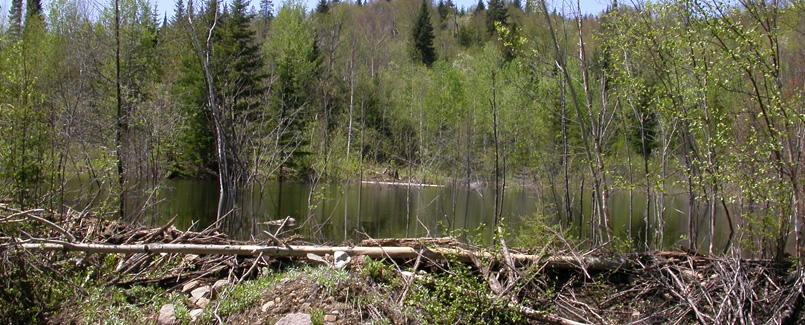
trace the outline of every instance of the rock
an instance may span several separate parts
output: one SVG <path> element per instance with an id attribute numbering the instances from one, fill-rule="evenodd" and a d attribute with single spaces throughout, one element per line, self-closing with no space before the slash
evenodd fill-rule
<path id="1" fill-rule="evenodd" d="M 231 284 L 226 280 L 218 280 L 212 285 L 211 289 L 214 295 L 216 295 L 220 294 L 223 290 L 225 288 L 231 287 Z"/>
<path id="2" fill-rule="evenodd" d="M 274 301 L 269 301 L 261 306 L 261 311 L 264 313 L 266 313 L 270 311 L 276 305 Z"/>
<path id="3" fill-rule="evenodd" d="M 172 304 L 166 304 L 161 307 L 157 320 L 157 324 L 162 325 L 172 325 L 176 324 L 176 319 L 174 305 Z"/>
<path id="4" fill-rule="evenodd" d="M 280 304 L 281 300 L 281 298 L 277 297 L 274 299 L 274 301 L 276 304 Z"/>
<path id="5" fill-rule="evenodd" d="M 334 254 L 334 267 L 337 269 L 342 269 L 347 266 L 350 262 L 351 258 L 346 252 L 342 251 L 336 251 Z"/>
<path id="6" fill-rule="evenodd" d="M 200 286 L 200 281 L 196 280 L 192 280 L 194 281 L 190 281 L 183 285 L 181 292 L 183 293 L 187 293 L 190 292 Z"/>
<path id="7" fill-rule="evenodd" d="M 210 290 L 210 286 L 203 286 L 195 289 L 191 291 L 191 296 L 197 299 L 204 298 L 205 296 L 209 297 Z"/>
<path id="8" fill-rule="evenodd" d="M 293 314 L 288 314 L 275 323 L 275 325 L 312 325 L 311 317 L 309 314 L 301 313 L 297 313 Z"/>
<path id="9" fill-rule="evenodd" d="M 195 306 L 202 309 L 209 305 L 210 301 L 209 299 L 205 298 L 198 298 L 195 302 Z"/>
<path id="10" fill-rule="evenodd" d="M 310 253 L 308 253 L 306 257 L 308 258 L 308 260 L 320 263 L 324 265 L 328 265 L 328 263 L 325 259 L 318 255 Z"/>
<path id="11" fill-rule="evenodd" d="M 337 321 L 338 316 L 336 315 L 329 314 L 324 316 L 324 322 L 332 323 Z"/>
<path id="12" fill-rule="evenodd" d="M 195 309 L 189 312 L 190 319 L 191 317 L 191 322 L 195 322 L 203 313 L 203 309 Z"/>

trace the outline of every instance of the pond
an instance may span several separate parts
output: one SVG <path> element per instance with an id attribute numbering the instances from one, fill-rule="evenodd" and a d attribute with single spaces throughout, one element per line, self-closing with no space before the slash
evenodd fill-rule
<path id="1" fill-rule="evenodd" d="M 464 238 L 471 236 L 483 242 L 490 242 L 493 234 L 494 214 L 494 189 L 490 187 L 445 186 L 441 187 L 423 187 L 399 185 L 336 183 L 314 185 L 298 182 L 274 182 L 265 183 L 262 187 L 254 186 L 239 191 L 236 209 L 222 220 L 221 229 L 233 238 L 267 240 L 263 231 L 274 231 L 266 222 L 291 217 L 297 221 L 292 233 L 303 236 L 307 240 L 318 243 L 337 243 L 367 238 L 442 236 L 451 232 Z M 159 227 L 176 215 L 175 226 L 182 229 L 202 230 L 216 221 L 218 187 L 215 181 L 181 180 L 164 180 L 157 186 L 144 186 L 128 199 L 127 209 L 128 221 Z M 634 243 L 642 243 L 646 235 L 644 219 L 646 198 L 635 191 L 630 201 L 628 192 L 614 192 L 611 197 L 610 208 L 614 231 L 622 240 L 630 237 Z M 524 221 L 532 219 L 540 211 L 545 211 L 540 202 L 551 202 L 549 198 L 542 197 L 536 189 L 524 187 L 506 188 L 503 203 L 503 223 L 508 226 L 508 237 L 515 237 L 520 234 Z M 688 201 L 685 195 L 669 196 L 665 200 L 665 221 L 663 247 L 686 246 Z M 585 195 L 581 206 L 573 207 L 575 216 L 582 212 L 581 228 L 577 216 L 570 231 L 581 238 L 589 237 L 589 195 Z M 716 247 L 724 247 L 730 234 L 725 215 L 719 210 L 716 222 L 717 232 Z M 698 218 L 698 237 L 703 239 L 709 237 L 708 219 L 703 216 Z M 656 230 L 650 230 L 648 236 L 654 238 Z M 548 223 L 556 224 L 560 220 L 548 219 Z M 705 241 L 699 247 L 707 247 Z M 705 213 L 703 208 L 697 213 Z"/>

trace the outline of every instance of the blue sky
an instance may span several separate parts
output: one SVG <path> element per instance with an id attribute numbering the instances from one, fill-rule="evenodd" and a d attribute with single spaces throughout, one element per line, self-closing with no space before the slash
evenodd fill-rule
<path id="1" fill-rule="evenodd" d="M 581 10 L 586 14 L 597 14 L 604 10 L 611 0 L 580 0 Z M 166 12 L 169 18 L 173 13 L 173 9 L 175 0 L 148 0 L 156 4 L 161 16 Z M 575 8 L 575 0 L 548 0 L 549 6 L 556 7 L 558 11 L 562 11 L 562 5 L 566 8 Z M 10 7 L 11 0 L 0 0 L 0 24 L 4 25 L 6 21 L 6 17 Z M 453 0 L 458 7 L 467 7 L 474 6 L 478 0 Z M 90 2 L 93 7 L 100 7 L 113 0 L 83 0 Z M 306 0 L 308 8 L 313 8 L 318 2 L 318 0 Z M 251 0 L 253 6 L 259 7 L 259 0 Z M 274 0 L 276 9 L 283 0 Z M 43 0 L 45 6 L 48 7 L 49 0 Z M 341 0 L 344 1 L 355 1 L 353 0 Z"/>

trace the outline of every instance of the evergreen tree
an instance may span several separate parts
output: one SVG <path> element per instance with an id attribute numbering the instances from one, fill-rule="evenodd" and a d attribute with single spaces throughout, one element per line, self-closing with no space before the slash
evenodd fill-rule
<path id="1" fill-rule="evenodd" d="M 273 16 L 273 1 L 271 0 L 261 0 L 260 3 L 260 18 L 265 21 L 269 20 L 274 17 Z"/>
<path id="2" fill-rule="evenodd" d="M 26 15 L 26 19 L 33 17 L 38 17 L 42 18 L 43 13 L 43 9 L 42 5 L 41 0 L 28 0 L 26 4 L 27 6 Z"/>
<path id="3" fill-rule="evenodd" d="M 265 47 L 274 69 L 277 82 L 272 83 L 273 103 L 274 113 L 278 122 L 276 129 L 281 131 L 278 136 L 279 155 L 288 159 L 282 162 L 282 167 L 301 174 L 306 174 L 308 168 L 302 158 L 310 153 L 306 151 L 309 138 L 303 134 L 311 118 L 311 90 L 320 73 L 321 68 L 314 30 L 306 16 L 305 9 L 300 3 L 286 2 L 274 20 L 270 37 L 266 43 Z"/>
<path id="4" fill-rule="evenodd" d="M 420 12 L 413 30 L 413 39 L 414 45 L 412 54 L 414 61 L 422 63 L 429 67 L 436 61 L 436 52 L 433 44 L 434 40 L 434 31 L 430 17 L 430 11 L 428 5 L 428 0 L 423 0 Z"/>
<path id="5" fill-rule="evenodd" d="M 443 25 L 445 20 L 446 20 L 449 13 L 449 9 L 450 9 L 447 4 L 443 0 L 439 0 L 439 2 L 437 6 L 437 11 L 439 15 L 441 21 Z"/>
<path id="6" fill-rule="evenodd" d="M 502 0 L 489 0 L 489 8 L 486 19 L 487 23 L 487 30 L 490 35 L 494 35 L 496 33 L 495 22 L 505 25 L 507 24 L 508 14 Z"/>
<path id="7" fill-rule="evenodd" d="M 23 17 L 22 9 L 23 1 L 21 0 L 12 0 L 11 8 L 9 14 L 9 21 L 10 25 L 8 31 L 12 39 L 20 39 L 22 31 Z"/>
<path id="8" fill-rule="evenodd" d="M 485 11 L 486 9 L 485 5 L 483 1 L 484 0 L 478 0 L 478 2 L 475 8 L 475 13 L 479 13 Z"/>
<path id="9" fill-rule="evenodd" d="M 327 0 L 320 0 L 317 6 L 316 12 L 319 14 L 326 14 L 329 10 L 329 5 L 327 2 Z"/>
<path id="10" fill-rule="evenodd" d="M 183 0 L 177 0 L 175 6 L 174 12 L 174 16 L 172 20 L 172 24 L 176 25 L 176 24 L 185 20 L 186 9 Z"/>
<path id="11" fill-rule="evenodd" d="M 265 77 L 262 71 L 265 64 L 254 38 L 254 33 L 249 26 L 252 16 L 247 12 L 248 0 L 234 0 L 231 5 L 231 10 L 225 20 L 217 53 L 221 58 L 220 79 L 221 88 L 220 92 L 225 102 L 230 103 L 233 110 L 238 113 L 244 113 L 256 107 L 264 91 L 262 84 Z"/>

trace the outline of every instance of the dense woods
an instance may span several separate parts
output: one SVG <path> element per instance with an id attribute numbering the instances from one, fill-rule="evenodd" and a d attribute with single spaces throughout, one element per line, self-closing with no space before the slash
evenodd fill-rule
<path id="1" fill-rule="evenodd" d="M 543 1 L 479 1 L 475 7 L 458 8 L 450 1 L 392 0 L 344 2 L 322 0 L 315 8 L 305 8 L 301 2 L 177 1 L 172 16 L 159 17 L 147 0 L 115 0 L 98 6 L 82 0 L 54 0 L 45 8 L 39 0 L 14 0 L 0 29 L 0 194 L 22 208 L 44 206 L 59 210 L 69 181 L 93 184 L 90 199 L 102 191 L 116 194 L 93 204 L 105 213 L 123 212 L 134 183 L 158 184 L 166 178 L 212 178 L 220 184 L 219 217 L 236 206 L 238 189 L 262 186 L 271 179 L 296 179 L 308 181 L 359 180 L 366 168 L 397 170 L 409 181 L 473 186 L 479 182 L 497 188 L 501 197 L 513 183 L 535 187 L 540 195 L 542 216 L 560 219 L 562 229 L 583 229 L 592 234 L 591 245 L 616 245 L 618 233 L 639 234 L 638 249 L 662 248 L 664 217 L 676 212 L 665 207 L 669 196 L 686 199 L 690 229 L 684 241 L 691 249 L 714 253 L 713 239 L 717 212 L 725 213 L 732 232 L 731 248 L 767 257 L 799 256 L 804 245 L 805 203 L 803 148 L 805 144 L 804 77 L 805 3 L 769 1 L 661 1 L 630 6 L 613 2 L 607 11 L 595 16 L 582 15 L 579 6 L 553 7 Z M 610 207 L 614 193 L 626 193 L 631 205 L 646 207 L 630 216 L 630 225 L 613 225 Z M 582 222 L 581 197 L 590 197 L 590 217 Z M 699 226 L 711 229 L 709 238 L 698 238 Z"/>

